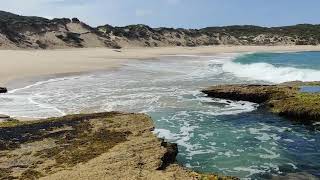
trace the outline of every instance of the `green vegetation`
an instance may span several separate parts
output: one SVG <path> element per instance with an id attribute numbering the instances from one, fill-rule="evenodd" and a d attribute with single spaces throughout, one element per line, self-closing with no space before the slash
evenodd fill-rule
<path id="1" fill-rule="evenodd" d="M 23 123 L 17 120 L 13 119 L 8 121 L 2 122 L 0 124 L 0 128 L 5 127 L 12 127 L 17 126 L 23 124 Z"/>
<path id="2" fill-rule="evenodd" d="M 272 111 L 273 111 L 280 114 L 280 115 L 284 115 L 288 116 L 293 117 L 300 120 L 306 120 L 307 118 L 312 119 L 320 120 L 320 94 L 318 93 L 298 93 L 293 96 L 285 99 L 281 101 L 277 101 L 272 103 L 273 106 Z"/>
<path id="3" fill-rule="evenodd" d="M 210 33 L 227 33 L 237 38 L 246 37 L 252 42 L 252 38 L 257 36 L 261 34 L 269 35 L 272 36 L 277 35 L 281 37 L 288 36 L 286 37 L 298 38 L 299 40 L 295 43 L 298 45 L 307 45 L 305 44 L 314 45 L 319 44 L 320 40 L 320 25 L 304 24 L 300 24 L 292 26 L 276 27 L 263 27 L 247 25 L 241 26 L 237 26 L 215 27 L 210 27 L 202 29 L 201 28 L 201 32 Z"/>
<path id="4" fill-rule="evenodd" d="M 316 45 L 320 43 L 320 25 L 304 24 L 300 24 L 292 26 L 278 27 L 262 27 L 249 25 L 239 26 L 211 27 L 200 29 L 189 29 L 157 28 L 152 28 L 148 26 L 139 24 L 137 25 L 133 25 L 122 27 L 113 27 L 109 25 L 101 26 L 97 27 L 97 30 L 105 34 L 109 34 L 112 33 L 116 36 L 123 37 L 130 39 L 147 39 L 151 38 L 155 40 L 161 41 L 161 36 L 166 34 L 175 33 L 177 38 L 181 39 L 183 34 L 187 38 L 196 38 L 201 36 L 206 35 L 210 37 L 225 36 L 232 36 L 239 40 L 239 43 L 246 43 L 255 45 L 259 45 L 261 43 L 254 39 L 260 35 L 264 35 L 271 39 L 265 39 L 263 43 L 272 45 L 270 44 L 280 43 L 288 39 L 292 44 L 301 45 Z M 204 43 L 208 45 L 218 44 L 218 42 L 211 39 Z M 272 42 L 269 40 L 272 39 Z"/>
<path id="5" fill-rule="evenodd" d="M 319 121 L 320 119 L 320 93 L 306 93 L 300 92 L 300 86 L 304 86 L 306 85 L 311 86 L 313 85 L 317 86 L 320 82 L 295 82 L 288 86 L 282 86 L 284 85 L 279 86 L 271 87 L 270 98 L 267 102 L 271 108 L 272 111 L 280 115 L 290 117 L 303 122 L 307 123 L 314 120 Z"/>
<path id="6" fill-rule="evenodd" d="M 84 163 L 100 155 L 117 144 L 125 141 L 128 134 L 128 132 L 112 132 L 106 129 L 100 129 L 96 132 L 92 132 L 91 128 L 92 128 L 89 122 L 85 122 L 78 125 L 72 130 L 64 133 L 59 137 L 55 137 L 57 146 L 52 148 L 43 150 L 37 153 L 36 156 L 40 156 L 42 158 L 48 158 L 55 159 L 56 164 L 55 166 L 59 167 L 65 165 L 71 167 L 79 163 Z"/>
<path id="7" fill-rule="evenodd" d="M 82 39 L 80 34 L 69 29 L 67 25 L 72 22 L 77 23 L 87 30 L 86 34 L 88 33 L 97 36 L 100 42 L 95 46 L 104 46 L 118 49 L 124 46 L 123 42 L 129 43 L 135 46 L 153 47 L 164 46 L 187 46 L 192 47 L 197 46 L 222 45 L 320 45 L 320 25 L 304 24 L 300 24 L 292 26 L 276 27 L 262 27 L 250 25 L 217 27 L 209 27 L 201 29 L 165 28 L 166 27 L 154 28 L 142 24 L 130 25 L 122 27 L 115 27 L 108 25 L 93 27 L 87 25 L 76 18 L 71 19 L 65 18 L 58 18 L 50 20 L 45 18 L 30 16 L 21 16 L 7 12 L 0 11 L 0 33 L 4 35 L 9 40 L 18 47 L 40 48 L 45 49 L 49 47 L 57 47 L 56 43 L 47 40 L 43 40 L 43 35 L 49 32 L 53 32 L 66 46 L 82 48 L 86 46 L 86 38 Z M 31 39 L 30 34 L 33 34 Z"/>
<path id="8" fill-rule="evenodd" d="M 61 134 L 57 133 L 49 133 L 50 131 L 67 126 L 71 127 L 73 129 L 77 130 L 77 127 L 86 121 L 84 120 L 98 118 L 107 117 L 111 118 L 120 114 L 116 112 L 111 112 L 109 113 L 103 113 L 89 114 L 69 115 L 64 117 L 58 118 L 52 118 L 41 120 L 36 121 L 32 121 L 20 122 L 16 120 L 2 123 L 0 123 L 0 129 L 1 133 L 0 140 L 0 150 L 6 150 L 18 148 L 21 144 L 29 142 L 38 141 L 47 138 L 59 138 Z M 15 141 L 10 141 L 10 139 L 15 139 Z M 40 130 L 42 131 L 36 131 L 36 129 Z"/>

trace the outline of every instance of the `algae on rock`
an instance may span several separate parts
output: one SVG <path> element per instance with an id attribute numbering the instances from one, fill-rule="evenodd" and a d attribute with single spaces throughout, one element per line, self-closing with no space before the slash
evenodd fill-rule
<path id="1" fill-rule="evenodd" d="M 301 92 L 300 89 L 301 86 L 318 86 L 320 82 L 296 82 L 290 82 L 284 83 L 277 85 L 225 85 L 213 86 L 206 89 L 202 91 L 209 96 L 215 98 L 220 98 L 234 100 L 240 100 L 253 102 L 266 105 L 271 111 L 280 115 L 292 118 L 307 123 L 314 121 L 320 121 L 320 93 L 311 93 Z"/>
<path id="2" fill-rule="evenodd" d="M 142 114 L 133 114 L 114 112 L 108 113 L 85 114 L 79 115 L 71 115 L 59 118 L 51 118 L 42 120 L 26 122 L 15 121 L 3 123 L 0 123 L 0 179 L 69 179 L 137 179 L 179 179 L 183 180 L 188 179 L 236 179 L 238 178 L 220 176 L 212 174 L 204 175 L 192 171 L 175 164 L 175 158 L 178 152 L 177 145 L 165 142 L 154 135 L 152 131 L 154 127 L 152 120 L 149 116 Z"/>

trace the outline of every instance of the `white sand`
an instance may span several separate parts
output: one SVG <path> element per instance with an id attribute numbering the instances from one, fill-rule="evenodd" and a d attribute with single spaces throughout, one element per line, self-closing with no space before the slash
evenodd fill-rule
<path id="1" fill-rule="evenodd" d="M 320 46 L 216 46 L 212 47 L 197 47 L 193 48 L 185 47 L 146 48 L 135 48 L 116 50 L 104 48 L 72 49 L 50 50 L 0 50 L 0 86 L 5 86 L 5 83 L 15 79 L 36 77 L 44 75 L 83 72 L 99 70 L 119 67 L 123 63 L 131 59 L 141 59 L 157 57 L 160 55 L 189 54 L 209 54 L 235 52 L 257 52 L 264 51 L 268 52 L 285 51 L 320 51 Z"/>

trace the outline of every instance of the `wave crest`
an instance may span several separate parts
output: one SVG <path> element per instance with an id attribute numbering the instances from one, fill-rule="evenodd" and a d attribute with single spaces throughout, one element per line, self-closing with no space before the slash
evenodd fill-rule
<path id="1" fill-rule="evenodd" d="M 320 81 L 320 71 L 311 69 L 302 69 L 290 67 L 277 67 L 271 64 L 265 63 L 242 64 L 233 62 L 226 62 L 222 67 L 224 72 L 232 73 L 234 75 L 241 78 L 248 78 L 252 80 L 257 80 L 268 81 L 274 83 L 279 83 L 291 81 Z"/>

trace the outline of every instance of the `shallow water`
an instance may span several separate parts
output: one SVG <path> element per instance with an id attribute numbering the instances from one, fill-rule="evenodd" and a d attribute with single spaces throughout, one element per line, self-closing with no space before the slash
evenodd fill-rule
<path id="1" fill-rule="evenodd" d="M 302 92 L 309 93 L 320 93 L 320 86 L 303 86 L 301 87 L 300 88 L 301 93 Z"/>
<path id="2" fill-rule="evenodd" d="M 293 123 L 257 108 L 256 104 L 245 102 L 237 102 L 208 98 L 198 90 L 211 85 L 235 83 L 272 83 L 290 80 L 307 80 L 311 79 L 320 80 L 320 76 L 310 76 L 310 72 L 317 74 L 320 70 L 316 69 L 307 69 L 297 61 L 295 67 L 277 66 L 266 60 L 263 67 L 255 59 L 259 54 L 254 55 L 251 61 L 241 62 L 241 58 L 251 57 L 253 54 L 221 54 L 212 56 L 163 56 L 156 60 L 131 61 L 118 70 L 51 79 L 43 81 L 18 89 L 11 90 L 8 94 L 0 95 L 0 113 L 7 114 L 14 116 L 39 117 L 59 116 L 71 113 L 110 111 L 114 110 L 147 113 L 155 120 L 156 128 L 155 132 L 159 137 L 163 137 L 170 141 L 178 143 L 179 147 L 178 162 L 186 166 L 204 172 L 215 172 L 247 178 L 269 178 L 273 174 L 280 174 L 292 172 L 306 171 L 320 177 L 320 133 L 311 127 Z M 271 53 L 267 56 L 279 56 Z M 265 65 L 271 68 L 265 70 Z M 285 73 L 290 73 L 287 77 Z M 287 68 L 291 70 L 282 70 Z"/>

